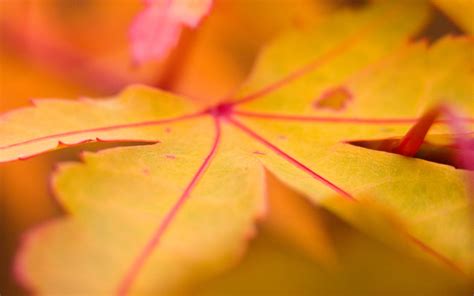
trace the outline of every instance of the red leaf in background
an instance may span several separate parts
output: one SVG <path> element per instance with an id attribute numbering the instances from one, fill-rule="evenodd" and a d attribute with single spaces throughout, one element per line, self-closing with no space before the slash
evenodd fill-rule
<path id="1" fill-rule="evenodd" d="M 130 34 L 132 50 L 132 55 L 137 63 L 142 63 L 151 60 L 161 60 L 168 54 L 169 50 L 177 44 L 183 26 L 194 28 L 198 25 L 200 20 L 211 10 L 212 0 L 146 0 L 147 7 L 137 16 L 134 22 L 131 26 Z"/>

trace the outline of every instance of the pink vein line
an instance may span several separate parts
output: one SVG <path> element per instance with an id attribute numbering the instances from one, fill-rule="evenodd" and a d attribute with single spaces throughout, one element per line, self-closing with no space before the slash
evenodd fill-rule
<path id="1" fill-rule="evenodd" d="M 354 34 L 335 47 L 332 48 L 308 64 L 296 70 L 285 77 L 265 87 L 238 100 L 233 103 L 235 105 L 243 104 L 266 95 L 276 90 L 314 70 L 335 58 L 354 46 L 368 34 L 372 30 L 377 27 L 376 25 L 380 20 L 385 21 L 389 18 L 384 13 L 383 17 L 379 18 L 375 21 L 369 23 L 363 27 Z M 395 12 L 393 10 L 386 14 L 392 15 Z"/>
<path id="2" fill-rule="evenodd" d="M 294 115 L 278 114 L 264 113 L 241 111 L 234 110 L 232 113 L 239 116 L 250 117 L 258 119 L 277 120 L 291 121 L 310 122 L 337 123 L 365 124 L 411 124 L 417 122 L 418 118 L 355 118 L 333 117 L 304 116 Z M 474 123 L 474 118 L 463 118 L 460 120 L 468 122 Z M 448 120 L 443 119 L 435 120 L 435 123 L 448 123 Z"/>
<path id="3" fill-rule="evenodd" d="M 344 190 L 325 178 L 318 174 L 302 163 L 297 160 L 293 157 L 286 153 L 276 146 L 261 136 L 251 129 L 232 117 L 228 116 L 226 118 L 229 122 L 249 135 L 258 141 L 262 143 L 268 147 L 273 151 L 298 168 L 307 173 L 325 185 L 329 187 L 346 198 L 352 201 L 355 201 L 355 199 L 351 194 Z"/>
<path id="4" fill-rule="evenodd" d="M 323 55 L 316 60 L 305 66 L 291 73 L 287 76 L 251 94 L 236 101 L 233 105 L 243 104 L 266 95 L 277 90 L 291 82 L 316 69 L 320 66 L 341 54 L 347 49 L 345 48 L 350 48 L 350 46 L 354 40 L 350 39 L 351 42 L 345 42 L 341 45 Z"/>
<path id="5" fill-rule="evenodd" d="M 23 145 L 30 144 L 56 138 L 64 137 L 86 133 L 95 132 L 99 132 L 116 130 L 121 129 L 132 128 L 157 125 L 169 123 L 194 118 L 205 114 L 205 112 L 199 112 L 185 115 L 161 120 L 146 121 L 133 123 L 113 125 L 109 126 L 88 129 L 71 131 L 67 132 L 60 133 L 39 137 L 28 140 L 7 145 L 3 146 L 0 146 L 0 150 L 3 150 Z"/>
<path id="6" fill-rule="evenodd" d="M 151 255 L 165 232 L 180 209 L 190 196 L 191 191 L 193 190 L 209 165 L 216 152 L 221 136 L 221 128 L 219 120 L 214 116 L 215 124 L 215 136 L 213 144 L 209 153 L 177 201 L 161 222 L 151 238 L 138 256 L 134 261 L 119 285 L 117 292 L 117 296 L 122 296 L 126 295 L 138 275 L 140 270 Z"/>
<path id="7" fill-rule="evenodd" d="M 275 152 L 296 166 L 309 174 L 326 185 L 330 187 L 337 192 L 351 201 L 357 202 L 357 200 L 351 195 L 342 189 L 316 173 L 271 143 L 246 126 L 241 123 L 235 119 L 228 117 L 227 118 L 228 121 L 242 130 L 260 142 L 261 142 L 270 148 Z M 439 253 L 411 234 L 405 231 L 405 235 L 416 245 L 421 249 L 426 252 L 430 254 L 448 266 L 457 271 L 463 273 L 463 272 L 456 264 L 446 257 Z"/>
<path id="8" fill-rule="evenodd" d="M 407 232 L 403 232 L 408 238 L 410 240 L 417 246 L 422 250 L 437 259 L 441 262 L 448 266 L 455 271 L 464 274 L 466 273 L 458 266 L 452 261 L 448 258 L 439 253 L 435 250 L 433 249 L 422 241 L 411 234 Z"/>

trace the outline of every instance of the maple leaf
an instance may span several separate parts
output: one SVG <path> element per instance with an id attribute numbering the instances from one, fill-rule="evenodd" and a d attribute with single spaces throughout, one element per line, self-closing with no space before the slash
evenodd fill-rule
<path id="1" fill-rule="evenodd" d="M 171 48 L 177 44 L 183 25 L 194 29 L 203 17 L 210 11 L 212 4 L 212 0 L 145 0 L 147 7 L 136 18 L 130 29 L 130 34 L 133 56 L 137 63 L 142 63 L 149 60 L 160 60 L 166 56 Z"/>
<path id="2" fill-rule="evenodd" d="M 0 161 L 24 159 L 49 150 L 90 141 L 132 141 L 153 143 L 148 145 L 112 149 L 83 156 L 83 163 L 62 165 L 56 174 L 53 183 L 57 198 L 71 215 L 67 218 L 49 222 L 26 235 L 15 266 L 16 274 L 25 286 L 42 293 L 80 292 L 159 293 L 180 290 L 230 268 L 239 259 L 254 228 L 254 220 L 264 213 L 265 203 L 264 167 L 286 184 L 305 194 L 311 201 L 322 204 L 337 192 L 342 200 L 356 202 L 359 196 L 369 196 L 389 209 L 406 225 L 407 238 L 457 269 L 466 270 L 471 266 L 469 234 L 469 208 L 464 179 L 468 172 L 440 164 L 356 146 L 352 141 L 398 138 L 404 135 L 427 108 L 442 99 L 463 109 L 470 117 L 474 112 L 472 97 L 472 40 L 467 38 L 446 38 L 429 48 L 423 43 L 410 43 L 406 40 L 418 31 L 426 19 L 427 9 L 422 2 L 384 2 L 356 12 L 345 11 L 322 22 L 317 28 L 300 32 L 290 32 L 268 46 L 263 52 L 250 78 L 239 93 L 215 107 L 202 108 L 181 97 L 139 86 L 131 87 L 116 98 L 97 101 L 87 99 L 74 102 L 57 100 L 35 101 L 37 106 L 5 114 L 0 125 Z M 439 121 L 431 130 L 431 134 L 447 132 L 447 127 Z M 463 118 L 463 122 L 472 130 L 473 118 Z"/>

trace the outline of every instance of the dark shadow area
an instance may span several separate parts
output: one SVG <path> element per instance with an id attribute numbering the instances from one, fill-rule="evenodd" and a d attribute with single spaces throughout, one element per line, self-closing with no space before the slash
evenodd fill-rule
<path id="1" fill-rule="evenodd" d="M 431 44 L 435 42 L 439 39 L 447 35 L 455 36 L 464 35 L 463 31 L 446 15 L 440 10 L 436 7 L 432 6 L 430 19 L 426 26 L 412 39 L 415 40 L 427 40 Z"/>
<path id="2" fill-rule="evenodd" d="M 460 150 L 453 145 L 438 145 L 427 142 L 424 142 L 413 158 L 421 159 L 439 164 L 448 165 L 460 169 L 466 169 L 459 161 L 458 155 L 460 154 Z M 386 139 L 382 140 L 358 141 L 349 142 L 350 144 L 361 147 L 378 151 L 393 153 L 393 148 L 398 146 L 400 139 Z M 474 144 L 470 148 L 471 148 L 467 157 L 474 157 Z M 473 144 L 474 140 L 470 140 Z"/>

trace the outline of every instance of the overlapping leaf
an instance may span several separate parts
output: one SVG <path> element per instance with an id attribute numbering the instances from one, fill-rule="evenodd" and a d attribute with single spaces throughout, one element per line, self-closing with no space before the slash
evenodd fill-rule
<path id="1" fill-rule="evenodd" d="M 467 172 L 444 165 L 354 146 L 349 141 L 402 137 L 424 110 L 440 100 L 456 105 L 468 115 L 473 116 L 471 40 L 446 38 L 429 49 L 421 43 L 407 44 L 408 38 L 419 30 L 426 16 L 426 8 L 420 1 L 381 3 L 355 13 L 345 12 L 322 23 L 315 29 L 288 34 L 266 48 L 242 92 L 229 101 L 208 110 L 188 104 L 184 99 L 161 92 L 139 87 L 130 88 L 117 98 L 100 101 L 65 102 L 54 100 L 39 102 L 36 107 L 10 113 L 4 117 L 0 128 L 2 161 L 24 158 L 58 147 L 92 140 L 152 142 L 156 144 L 110 150 L 84 157 L 84 163 L 62 166 L 54 181 L 58 198 L 72 216 L 36 229 L 27 235 L 16 265 L 17 274 L 31 289 L 44 293 L 95 292 L 133 294 L 175 291 L 229 268 L 241 255 L 255 218 L 262 213 L 264 206 L 263 165 L 287 184 L 306 194 L 314 202 L 325 203 L 326 197 L 338 193 L 342 200 L 357 202 L 357 196 L 369 196 L 389 209 L 405 223 L 411 239 L 457 268 L 466 270 L 470 268 L 469 211 L 464 180 Z M 433 132 L 447 133 L 447 127 L 438 123 Z M 467 119 L 471 129 L 473 120 Z"/>
<path id="2" fill-rule="evenodd" d="M 132 52 L 135 60 L 140 63 L 150 60 L 162 60 L 177 43 L 183 26 L 185 26 L 193 28 L 197 26 L 203 16 L 207 14 L 211 8 L 212 4 L 212 0 L 173 0 L 169 1 L 155 0 L 145 0 L 147 6 L 145 10 L 138 15 L 130 30 L 130 35 L 132 42 Z"/>

